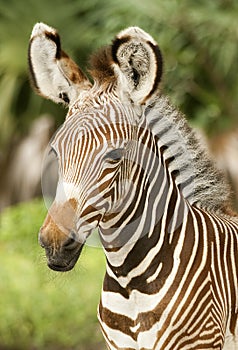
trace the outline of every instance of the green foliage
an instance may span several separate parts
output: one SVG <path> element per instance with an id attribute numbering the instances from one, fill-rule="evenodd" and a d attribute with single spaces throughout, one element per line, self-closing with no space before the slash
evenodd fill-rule
<path id="1" fill-rule="evenodd" d="M 0 223 L 0 254 L 1 258 L 0 281 L 0 293 L 1 297 L 0 306 L 0 346 L 7 346 L 15 350 L 20 349 L 24 350 L 31 349 L 79 349 L 86 350 L 100 348 L 100 344 L 104 344 L 96 317 L 97 309 L 104 271 L 104 257 L 101 249 L 91 248 L 86 247 L 82 253 L 82 257 L 73 271 L 62 274 L 51 271 L 47 268 L 43 250 L 39 246 L 37 240 L 37 233 L 46 213 L 45 207 L 42 201 L 36 200 L 29 203 L 19 205 L 3 212 Z"/>
<path id="2" fill-rule="evenodd" d="M 84 69 L 88 55 L 98 47 L 110 42 L 113 36 L 121 29 L 131 25 L 137 25 L 149 32 L 157 39 L 162 50 L 165 62 L 164 89 L 182 109 L 194 123 L 204 128 L 208 133 L 220 132 L 237 124 L 237 103 L 238 77 L 237 73 L 238 37 L 237 27 L 238 5 L 237 0 L 202 0 L 198 1 L 188 0 L 173 0 L 169 1 L 159 0 L 122 0 L 118 2 L 111 0 L 68 0 L 38 1 L 32 0 L 0 0 L 0 126 L 0 148 L 5 147 L 14 133 L 20 135 L 27 130 L 30 122 L 40 114 L 46 112 L 53 113 L 60 124 L 63 120 L 64 110 L 34 95 L 29 86 L 27 75 L 27 48 L 30 35 L 33 25 L 38 21 L 43 21 L 58 29 L 62 37 L 65 50 L 69 52 Z"/>

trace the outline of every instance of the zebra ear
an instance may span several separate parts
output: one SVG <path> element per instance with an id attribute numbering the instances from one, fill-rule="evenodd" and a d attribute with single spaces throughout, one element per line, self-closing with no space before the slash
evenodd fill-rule
<path id="1" fill-rule="evenodd" d="M 89 81 L 77 65 L 61 48 L 60 38 L 56 30 L 43 23 L 37 23 L 33 29 L 29 46 L 28 55 L 29 72 L 33 87 L 37 93 L 48 99 L 50 99 L 57 103 L 61 103 L 68 105 L 72 103 L 77 98 L 80 91 L 90 88 L 91 85 Z"/>
<path id="2" fill-rule="evenodd" d="M 114 64 L 114 69 L 119 81 L 119 87 L 128 94 L 133 102 L 137 104 L 144 104 L 148 98 L 150 98 L 156 91 L 161 80 L 162 72 L 162 56 L 157 44 L 151 36 L 139 28 L 137 27 L 129 27 L 129 28 L 120 32 L 112 43 L 112 56 Z"/>

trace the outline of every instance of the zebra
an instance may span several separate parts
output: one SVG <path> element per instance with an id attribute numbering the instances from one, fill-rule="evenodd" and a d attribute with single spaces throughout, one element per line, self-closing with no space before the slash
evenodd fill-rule
<path id="1" fill-rule="evenodd" d="M 45 250 L 49 269 L 65 272 L 74 267 L 86 242 L 92 231 L 98 228 L 106 260 L 106 270 L 98 310 L 98 318 L 108 349 L 115 350 L 165 350 L 238 349 L 238 219 L 230 204 L 230 190 L 223 176 L 215 167 L 195 134 L 180 111 L 171 104 L 168 97 L 163 94 L 162 85 L 163 58 L 155 39 L 138 27 L 130 27 L 120 32 L 109 45 L 97 51 L 90 59 L 90 79 L 62 49 L 58 32 L 46 24 L 38 23 L 33 28 L 29 46 L 29 69 L 32 85 L 39 95 L 69 107 L 65 121 L 51 142 L 51 151 L 56 155 L 59 167 L 59 178 L 55 197 L 39 233 L 39 243 Z"/>

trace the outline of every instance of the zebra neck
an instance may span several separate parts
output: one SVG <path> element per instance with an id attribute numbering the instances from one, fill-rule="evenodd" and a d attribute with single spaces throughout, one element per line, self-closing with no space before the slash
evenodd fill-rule
<path id="1" fill-rule="evenodd" d="M 226 209 L 229 205 L 230 199 L 230 191 L 224 176 L 214 167 L 213 163 L 209 157 L 207 152 L 194 131 L 190 128 L 184 116 L 175 107 L 171 106 L 167 97 L 160 96 L 155 103 L 145 109 L 145 116 L 149 128 L 157 138 L 159 147 L 166 146 L 167 150 L 163 156 L 174 160 L 169 163 L 170 171 L 177 171 L 178 175 L 176 180 L 180 187 L 184 196 L 192 206 L 194 203 L 197 206 L 215 213 L 226 213 Z"/>

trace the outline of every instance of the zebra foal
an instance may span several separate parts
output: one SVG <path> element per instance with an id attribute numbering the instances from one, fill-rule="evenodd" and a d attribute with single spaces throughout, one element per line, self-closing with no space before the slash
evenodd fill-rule
<path id="1" fill-rule="evenodd" d="M 131 27 L 119 33 L 110 46 L 103 48 L 92 57 L 90 73 L 93 79 L 93 84 L 68 55 L 62 50 L 59 36 L 56 30 L 42 23 L 37 23 L 33 29 L 29 47 L 29 68 L 33 87 L 41 96 L 70 107 L 65 121 L 50 144 L 57 156 L 59 167 L 59 178 L 55 199 L 40 230 L 39 242 L 45 248 L 49 268 L 59 271 L 67 271 L 73 268 L 91 231 L 98 227 L 106 259 L 106 271 L 98 311 L 98 316 L 108 348 L 120 350 L 165 350 L 238 349 L 238 283 L 237 279 L 238 263 L 238 221 L 229 204 L 229 190 L 221 174 L 215 169 L 184 118 L 161 93 L 162 57 L 157 44 L 151 36 L 137 27 Z"/>

